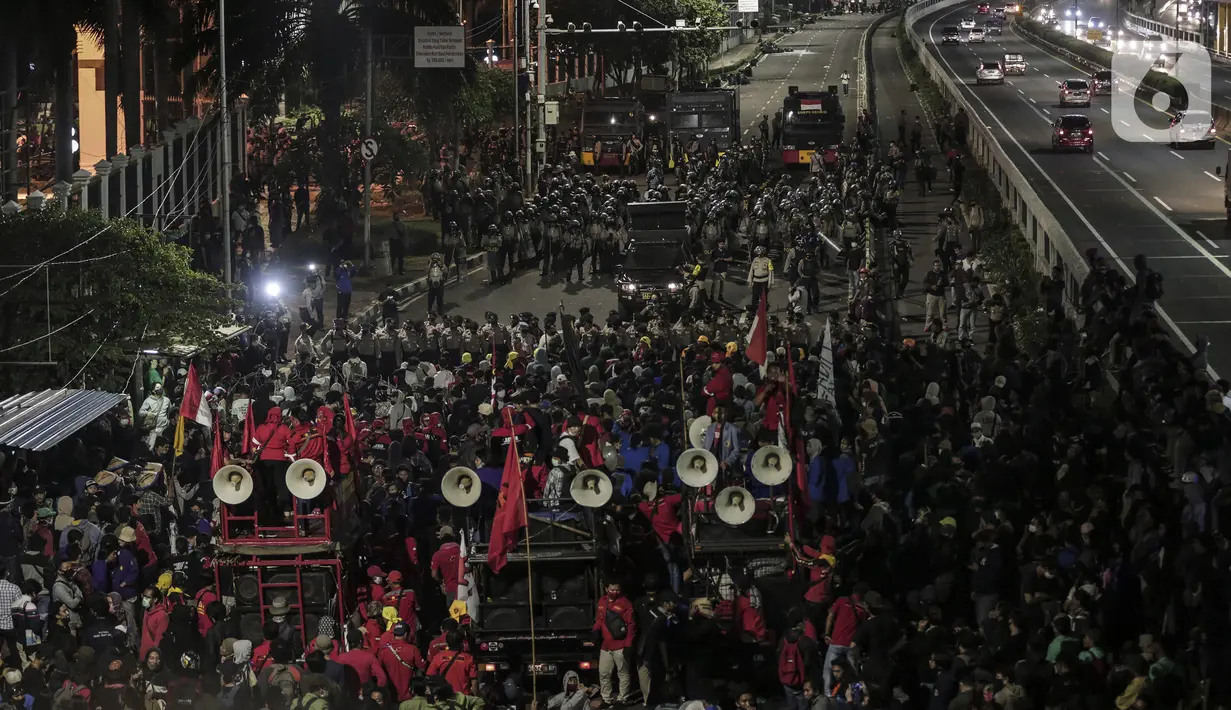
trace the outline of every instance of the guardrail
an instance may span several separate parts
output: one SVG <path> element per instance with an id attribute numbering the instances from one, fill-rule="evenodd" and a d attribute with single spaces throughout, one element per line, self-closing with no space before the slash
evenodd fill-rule
<path id="1" fill-rule="evenodd" d="M 1081 284 L 1089 273 L 1089 265 L 1027 179 L 980 118 L 978 113 L 962 91 L 928 49 L 927 42 L 914 31 L 914 24 L 920 17 L 963 4 L 968 0 L 921 0 L 906 10 L 905 31 L 925 70 L 950 105 L 964 108 L 970 119 L 966 150 L 984 169 L 993 182 L 1034 253 L 1036 269 L 1045 273 L 1058 266 L 1064 277 L 1066 305 L 1070 312 L 1076 312 Z"/>
<path id="2" fill-rule="evenodd" d="M 1202 33 L 1179 29 L 1154 20 L 1126 12 L 1123 16 L 1121 23 L 1124 27 L 1146 36 L 1157 36 L 1186 41 L 1204 45 Z M 1231 60 L 1231 53 L 1219 49 L 1215 47 L 1205 46 L 1212 55 L 1224 59 Z"/>

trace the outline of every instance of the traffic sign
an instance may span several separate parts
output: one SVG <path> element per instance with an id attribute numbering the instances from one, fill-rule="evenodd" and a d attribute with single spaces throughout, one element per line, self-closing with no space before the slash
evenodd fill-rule
<path id="1" fill-rule="evenodd" d="M 361 153 L 363 158 L 368 161 L 372 160 L 377 156 L 379 147 L 378 143 L 375 138 L 368 138 L 363 141 L 361 148 Z"/>

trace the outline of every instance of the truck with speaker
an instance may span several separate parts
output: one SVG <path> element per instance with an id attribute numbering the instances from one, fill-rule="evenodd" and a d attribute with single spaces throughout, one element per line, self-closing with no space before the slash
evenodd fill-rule
<path id="1" fill-rule="evenodd" d="M 540 688 L 558 687 L 566 671 L 577 671 L 586 683 L 597 679 L 599 647 L 592 630 L 598 603 L 605 585 L 604 570 L 609 567 L 606 518 L 599 510 L 611 500 L 614 493 L 612 480 L 604 471 L 594 469 L 577 472 L 568 487 L 569 496 L 556 501 L 527 499 L 527 524 L 517 544 L 509 551 L 504 565 L 497 573 L 487 563 L 489 541 L 474 541 L 467 549 L 467 568 L 477 590 L 471 598 L 475 657 L 481 679 L 499 682 L 515 677 L 527 691 L 536 681 Z M 456 508 L 469 508 L 479 501 L 479 474 L 463 466 L 447 471 L 442 482 L 442 496 Z"/>

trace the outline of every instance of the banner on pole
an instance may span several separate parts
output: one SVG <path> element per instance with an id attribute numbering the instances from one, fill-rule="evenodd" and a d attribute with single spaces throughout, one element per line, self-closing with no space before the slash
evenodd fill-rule
<path id="1" fill-rule="evenodd" d="M 831 325 L 827 322 L 825 328 L 822 345 L 818 378 L 818 387 L 817 396 L 819 400 L 826 403 L 831 407 L 836 408 L 835 379 L 833 356 L 833 346 Z"/>
<path id="2" fill-rule="evenodd" d="M 461 69 L 465 68 L 465 29 L 461 26 L 415 26 L 414 31 L 414 65 L 416 69 L 439 68 Z"/>
<path id="3" fill-rule="evenodd" d="M 759 0 L 738 0 L 737 5 L 737 12 L 746 13 L 760 13 Z"/>

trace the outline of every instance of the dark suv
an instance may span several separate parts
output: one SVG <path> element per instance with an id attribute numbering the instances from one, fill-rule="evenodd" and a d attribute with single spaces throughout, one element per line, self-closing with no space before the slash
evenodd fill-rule
<path id="1" fill-rule="evenodd" d="M 627 318 L 652 304 L 664 307 L 673 312 L 684 305 L 687 296 L 686 275 L 691 261 L 682 239 L 656 238 L 651 233 L 639 238 L 634 238 L 625 253 L 622 263 L 617 272 L 616 283 L 620 316 Z"/>
<path id="2" fill-rule="evenodd" d="M 1091 121 L 1086 115 L 1063 115 L 1053 122 L 1052 145 L 1053 149 L 1070 148 L 1078 148 L 1090 153 L 1094 153 L 1094 133 Z"/>

